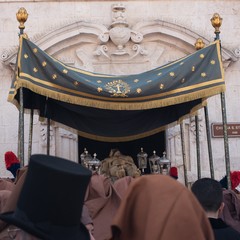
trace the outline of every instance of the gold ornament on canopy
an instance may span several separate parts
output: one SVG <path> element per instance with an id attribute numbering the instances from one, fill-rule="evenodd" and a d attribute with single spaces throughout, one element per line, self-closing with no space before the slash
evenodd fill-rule
<path id="1" fill-rule="evenodd" d="M 201 38 L 198 38 L 195 43 L 195 49 L 198 50 L 199 50 L 205 47 L 205 44 Z"/>
<path id="2" fill-rule="evenodd" d="M 213 17 L 211 19 L 212 26 L 215 28 L 215 33 L 220 33 L 219 27 L 220 28 L 222 24 L 222 19 L 218 13 L 214 13 Z"/>
<path id="3" fill-rule="evenodd" d="M 25 28 L 24 24 L 27 20 L 28 16 L 28 14 L 25 8 L 21 7 L 23 8 L 20 8 L 16 14 L 16 17 L 19 23 L 20 23 L 19 28 L 19 29 L 23 29 Z"/>

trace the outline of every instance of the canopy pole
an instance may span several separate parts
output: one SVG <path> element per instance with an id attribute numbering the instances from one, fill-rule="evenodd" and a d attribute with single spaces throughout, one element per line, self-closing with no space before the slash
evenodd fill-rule
<path id="1" fill-rule="evenodd" d="M 226 111 L 225 94 L 223 93 L 221 93 L 221 98 L 222 116 L 223 125 L 224 141 L 225 158 L 226 168 L 226 172 L 228 187 L 228 189 L 231 189 L 230 170 L 230 164 L 229 147 L 228 137 L 227 128 L 227 120 Z"/>
<path id="2" fill-rule="evenodd" d="M 199 120 L 198 115 L 195 115 L 195 122 L 196 138 L 196 145 L 197 161 L 197 169 L 198 179 L 202 178 L 201 177 L 201 169 L 200 154 L 200 147 L 199 132 Z"/>
<path id="3" fill-rule="evenodd" d="M 211 139 L 209 119 L 208 110 L 207 104 L 206 106 L 204 106 L 205 119 L 206 131 L 207 136 L 208 152 L 209 158 L 210 174 L 212 179 L 214 179 L 214 175 L 213 160 L 212 150 Z M 201 38 L 198 38 L 195 43 L 195 49 L 198 50 L 203 48 L 204 46 L 205 48 L 205 44 Z M 200 178 L 200 176 L 197 177 Z"/>
<path id="4" fill-rule="evenodd" d="M 18 156 L 20 160 L 20 165 L 21 167 L 24 166 L 24 106 L 23 93 L 23 89 L 21 86 L 20 90 L 19 103 L 20 104 L 19 111 L 19 126 L 18 135 L 19 133 L 18 140 Z M 16 17 L 19 23 L 20 23 L 19 27 L 20 33 L 19 32 L 19 37 L 24 34 L 24 30 L 25 28 L 24 24 L 27 20 L 28 16 L 28 14 L 25 8 L 20 8 L 16 14 Z M 16 66 L 17 71 L 18 70 L 18 66 Z M 17 73 L 18 75 L 18 72 Z"/>
<path id="5" fill-rule="evenodd" d="M 230 165 L 229 146 L 227 129 L 227 125 L 226 106 L 225 95 L 223 91 L 220 95 L 221 97 L 222 118 L 223 126 L 224 143 L 225 157 L 226 173 L 227 179 L 228 189 L 231 189 L 230 170 Z M 220 32 L 219 28 L 220 28 L 222 23 L 222 19 L 218 13 L 214 13 L 213 17 L 211 19 L 212 26 L 215 28 L 215 39 L 213 40 L 220 40 Z"/>
<path id="6" fill-rule="evenodd" d="M 50 118 L 47 118 L 47 155 L 50 155 Z"/>
<path id="7" fill-rule="evenodd" d="M 180 126 L 181 137 L 182 149 L 183 164 L 184 174 L 184 178 L 185 186 L 188 187 L 187 169 L 186 162 L 186 158 L 185 143 L 184 132 L 183 127 L 183 123 L 181 123 Z"/>
<path id="8" fill-rule="evenodd" d="M 23 98 L 23 88 L 20 88 L 20 97 L 19 102 L 20 100 L 19 118 L 19 132 L 18 130 L 19 135 L 18 139 L 18 143 L 19 151 L 18 149 L 19 156 L 18 156 L 20 160 L 20 166 L 23 167 L 24 165 L 24 115 Z"/>
<path id="9" fill-rule="evenodd" d="M 210 126 L 209 122 L 208 107 L 206 106 L 204 106 L 205 120 L 206 129 L 207 139 L 208 148 L 209 162 L 211 178 L 214 179 L 214 171 L 213 162 L 212 147 L 211 143 Z"/>
<path id="10" fill-rule="evenodd" d="M 30 114 L 29 132 L 29 136 L 28 149 L 28 159 L 30 159 L 32 151 L 32 144 L 33 128 L 33 116 L 34 112 L 32 108 Z"/>

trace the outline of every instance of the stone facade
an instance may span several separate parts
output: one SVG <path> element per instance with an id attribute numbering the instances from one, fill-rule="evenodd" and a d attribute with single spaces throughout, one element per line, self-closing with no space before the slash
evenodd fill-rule
<path id="1" fill-rule="evenodd" d="M 182 57 L 195 51 L 194 44 L 198 38 L 202 38 L 206 45 L 213 41 L 215 36 L 210 20 L 215 12 L 219 13 L 223 20 L 220 37 L 222 42 L 222 53 L 225 71 L 226 89 L 226 101 L 227 121 L 233 123 L 240 123 L 240 117 L 238 109 L 240 99 L 240 85 L 239 81 L 240 69 L 239 63 L 240 51 L 240 5 L 240 1 L 195 1 L 168 0 L 164 1 L 126 1 L 120 2 L 110 1 L 21 1 L 21 5 L 15 1 L 0 1 L 1 9 L 4 9 L 0 17 L 1 22 L 0 29 L 1 36 L 0 43 L 1 60 L 0 65 L 0 127 L 1 131 L 0 140 L 0 155 L 2 159 L 0 163 L 0 176 L 6 177 L 11 175 L 5 170 L 4 161 L 4 153 L 10 150 L 17 153 L 18 145 L 18 109 L 12 104 L 7 102 L 7 97 L 11 82 L 16 56 L 18 41 L 18 23 L 15 15 L 20 7 L 24 7 L 29 14 L 25 31 L 33 42 L 54 57 L 69 65 L 91 71 L 109 74 L 131 74 L 146 71 Z M 78 160 L 78 138 L 74 130 L 63 127 L 56 123 L 51 123 L 50 153 L 76 161 Z M 197 177 L 196 142 L 195 121 L 193 116 L 183 121 L 184 135 L 185 139 L 188 180 L 191 184 Z M 166 146 L 167 156 L 171 161 L 173 165 L 179 168 L 180 181 L 183 181 L 183 162 L 180 129 L 178 125 L 170 128 L 166 131 Z M 210 176 L 204 110 L 199 110 L 200 149 L 202 176 Z M 32 149 L 32 153 L 47 153 L 46 132 L 47 124 L 39 122 L 37 114 L 34 116 Z M 211 138 L 214 162 L 215 178 L 220 179 L 225 173 L 225 155 L 223 138 Z M 235 138 L 229 138 L 229 146 L 231 170 L 240 170 L 240 138 Z M 222 117 L 220 96 L 215 96 L 208 100 L 209 119 L 210 123 L 221 122 Z M 25 113 L 25 165 L 28 160 L 28 149 L 29 115 Z"/>

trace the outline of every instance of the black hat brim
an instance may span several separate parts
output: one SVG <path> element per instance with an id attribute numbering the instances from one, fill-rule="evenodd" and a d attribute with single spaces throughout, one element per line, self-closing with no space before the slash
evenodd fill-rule
<path id="1" fill-rule="evenodd" d="M 73 227 L 59 226 L 49 226 L 49 223 L 45 223 L 50 227 L 48 227 L 49 231 L 47 233 L 44 225 L 44 231 L 39 227 L 29 221 L 17 218 L 16 217 L 14 212 L 8 212 L 0 214 L 0 219 L 5 222 L 12 225 L 16 226 L 34 236 L 44 240 L 56 240 L 54 239 L 63 240 L 79 240 L 77 239 L 86 240 L 90 240 L 90 237 L 89 232 L 85 226 L 81 223 L 80 224 L 78 228 L 74 227 L 74 231 L 72 231 Z"/>

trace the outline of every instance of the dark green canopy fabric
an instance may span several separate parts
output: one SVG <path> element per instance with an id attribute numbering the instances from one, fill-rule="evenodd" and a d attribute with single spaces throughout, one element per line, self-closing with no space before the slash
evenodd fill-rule
<path id="1" fill-rule="evenodd" d="M 221 92 L 225 91 L 225 86 L 222 67 L 219 40 L 194 53 L 169 64 L 139 74 L 129 75 L 107 75 L 90 72 L 70 67 L 53 58 L 29 40 L 21 36 L 17 62 L 17 71 L 10 90 L 8 100 L 17 105 L 19 104 L 19 88 L 23 88 L 25 109 L 38 109 L 41 117 L 46 117 L 69 126 L 78 130 L 80 136 L 102 141 L 127 141 L 144 137 L 157 133 L 164 129 L 168 124 L 178 120 L 186 115 L 202 106 L 205 99 Z"/>

